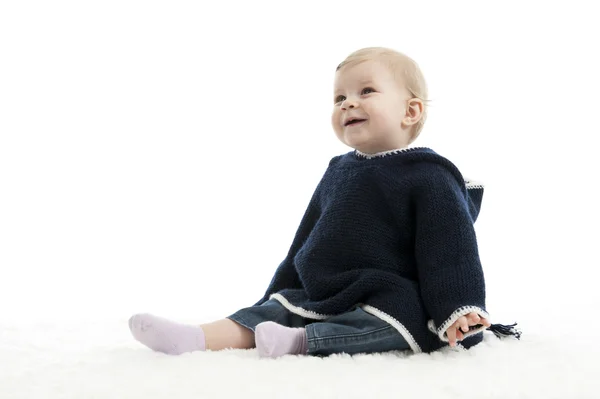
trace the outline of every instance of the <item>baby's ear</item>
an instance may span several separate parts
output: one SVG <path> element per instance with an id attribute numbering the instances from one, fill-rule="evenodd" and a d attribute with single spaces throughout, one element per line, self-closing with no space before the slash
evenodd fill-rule
<path id="1" fill-rule="evenodd" d="M 422 116 L 422 115 L 424 111 L 424 105 L 422 100 L 418 98 L 410 98 L 412 99 L 408 100 L 407 115 L 414 119 L 414 123 L 418 122 Z"/>
<path id="2" fill-rule="evenodd" d="M 414 126 L 423 116 L 424 106 L 422 100 L 417 98 L 413 98 L 408 101 L 406 111 L 404 116 L 401 122 L 406 126 Z"/>

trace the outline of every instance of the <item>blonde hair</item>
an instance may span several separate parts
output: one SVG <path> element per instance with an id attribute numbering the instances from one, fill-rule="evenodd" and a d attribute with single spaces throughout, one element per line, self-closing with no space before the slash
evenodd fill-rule
<path id="1" fill-rule="evenodd" d="M 403 84 L 413 97 L 423 101 L 423 110 L 421 119 L 414 125 L 413 129 L 411 142 L 415 140 L 419 135 L 425 123 L 427 116 L 428 91 L 424 76 L 418 65 L 413 59 L 402 53 L 388 48 L 380 47 L 368 47 L 356 51 L 347 56 L 346 59 L 337 66 L 336 71 L 338 71 L 345 66 L 349 66 L 356 65 L 365 61 L 374 60 L 379 61 L 388 67 L 399 84 Z"/>

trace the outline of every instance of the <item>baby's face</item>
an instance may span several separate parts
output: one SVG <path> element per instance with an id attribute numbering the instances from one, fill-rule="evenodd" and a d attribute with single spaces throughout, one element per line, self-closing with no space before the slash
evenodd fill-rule
<path id="1" fill-rule="evenodd" d="M 403 125 L 407 104 L 406 100 L 410 98 L 409 92 L 397 82 L 388 67 L 377 61 L 370 60 L 351 66 L 345 66 L 336 73 L 334 88 L 334 107 L 332 115 L 332 125 L 337 137 L 344 143 L 353 148 L 366 153 L 373 153 L 406 147 L 409 143 L 409 127 Z"/>

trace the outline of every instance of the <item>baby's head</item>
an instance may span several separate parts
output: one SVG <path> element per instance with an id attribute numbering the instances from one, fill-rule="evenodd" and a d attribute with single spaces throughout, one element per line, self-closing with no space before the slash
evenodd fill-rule
<path id="1" fill-rule="evenodd" d="M 362 152 L 370 154 L 405 147 L 414 141 L 421 132 L 426 119 L 427 86 L 419 66 L 409 57 L 391 49 L 375 47 L 361 49 L 351 54 L 336 68 L 334 88 L 334 107 L 332 117 L 332 124 L 337 137 L 345 144 Z"/>

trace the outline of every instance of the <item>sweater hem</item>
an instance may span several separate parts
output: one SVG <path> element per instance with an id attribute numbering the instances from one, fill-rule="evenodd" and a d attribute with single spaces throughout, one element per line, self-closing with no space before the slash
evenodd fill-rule
<path id="1" fill-rule="evenodd" d="M 414 353 L 421 353 L 422 350 L 412 335 L 405 326 L 393 317 L 382 311 L 376 308 L 369 305 L 361 305 L 361 307 L 364 311 L 373 315 L 386 322 L 395 328 L 403 337 L 409 345 L 411 349 Z"/>
<path id="2" fill-rule="evenodd" d="M 479 181 L 469 179 L 465 179 L 465 185 L 467 186 L 467 190 L 482 189 L 486 188 L 485 187 L 484 183 Z"/>
<path id="3" fill-rule="evenodd" d="M 270 298 L 276 300 L 281 303 L 281 305 L 291 312 L 305 318 L 319 320 L 324 320 L 333 316 L 331 315 L 327 315 L 321 314 L 308 310 L 298 307 L 290 303 L 283 295 L 277 293 L 271 295 Z"/>
<path id="4" fill-rule="evenodd" d="M 476 181 L 469 179 L 465 179 L 465 184 L 467 189 L 484 189 L 485 187 L 485 186 L 482 182 Z"/>

